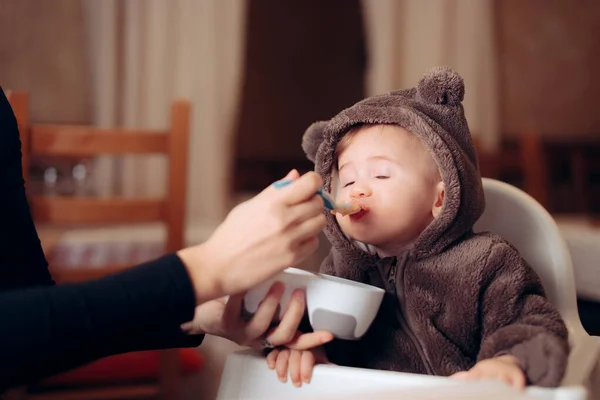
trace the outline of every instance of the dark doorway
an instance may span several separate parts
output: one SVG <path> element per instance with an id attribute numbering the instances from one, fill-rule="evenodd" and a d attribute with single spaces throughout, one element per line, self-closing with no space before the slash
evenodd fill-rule
<path id="1" fill-rule="evenodd" d="M 360 0 L 313 0 L 291 1 L 269 0 L 251 0 L 248 4 L 245 65 L 241 104 L 235 139 L 234 191 L 259 191 L 281 177 L 292 168 L 298 168 L 302 172 L 312 169 L 313 165 L 306 158 L 301 148 L 301 138 L 308 125 L 317 120 L 330 118 L 338 112 L 364 97 L 364 74 L 366 66 L 366 54 L 363 22 Z"/>

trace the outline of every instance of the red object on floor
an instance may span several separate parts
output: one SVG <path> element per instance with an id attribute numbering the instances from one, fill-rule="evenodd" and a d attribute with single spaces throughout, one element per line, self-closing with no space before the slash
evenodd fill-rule
<path id="1" fill-rule="evenodd" d="M 155 378 L 159 376 L 159 365 L 160 351 L 143 351 L 123 354 L 104 358 L 74 370 L 66 372 L 43 381 L 45 385 L 98 384 L 105 383 L 122 383 L 131 381 Z M 179 349 L 180 365 L 182 377 L 201 371 L 204 365 L 204 359 L 201 353 L 195 349 Z"/>

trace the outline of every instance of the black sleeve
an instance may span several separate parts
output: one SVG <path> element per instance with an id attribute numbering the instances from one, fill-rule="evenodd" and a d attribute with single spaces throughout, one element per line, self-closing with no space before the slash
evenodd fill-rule
<path id="1" fill-rule="evenodd" d="M 24 287 L 54 284 L 48 271 L 47 264 L 32 218 L 26 199 L 24 183 L 22 176 L 21 153 L 21 145 L 15 117 L 8 101 L 0 86 L 0 291 Z"/>
<path id="2" fill-rule="evenodd" d="M 127 271 L 90 282 L 24 289 L 0 294 L 0 389 L 34 381 L 40 378 L 73 368 L 101 357 L 123 352 L 152 349 L 198 346 L 203 336 L 188 336 L 179 329 L 180 324 L 192 320 L 195 308 L 195 294 L 185 267 L 177 255 L 171 254 Z"/>
<path id="3" fill-rule="evenodd" d="M 53 284 L 26 199 L 21 162 L 21 146 L 16 120 L 9 103 L 0 86 L 0 293 L 0 347 L 0 393 L 3 388 L 33 381 L 83 364 L 105 356 L 132 351 L 198 346 L 203 339 L 203 335 L 191 336 L 180 331 L 179 325 L 193 318 L 195 298 L 186 271 L 179 259 L 172 255 L 125 273 L 89 283 L 42 288 Z"/>

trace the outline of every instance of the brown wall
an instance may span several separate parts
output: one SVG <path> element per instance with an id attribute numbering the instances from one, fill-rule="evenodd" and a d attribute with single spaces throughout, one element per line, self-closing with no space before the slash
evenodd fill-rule
<path id="1" fill-rule="evenodd" d="M 600 134 L 600 2 L 596 0 L 579 0 L 575 1 L 553 0 L 496 0 L 498 37 L 499 43 L 501 112 L 502 130 L 507 134 L 531 130 L 546 134 Z"/>
<path id="2" fill-rule="evenodd" d="M 90 101 L 89 70 L 86 59 L 82 0 L 0 0 L 0 84 L 5 90 L 26 91 L 30 93 L 30 117 L 33 122 L 63 122 L 84 123 L 90 120 Z"/>

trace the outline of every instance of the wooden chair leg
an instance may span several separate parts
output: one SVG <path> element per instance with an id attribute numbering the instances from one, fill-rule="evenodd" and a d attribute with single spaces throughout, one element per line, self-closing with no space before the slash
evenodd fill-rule
<path id="1" fill-rule="evenodd" d="M 543 143 L 541 137 L 535 133 L 523 133 L 519 139 L 520 155 L 521 163 L 524 175 L 525 185 L 525 191 L 533 197 L 543 206 L 547 209 L 549 208 L 549 191 L 548 186 L 549 180 L 547 168 L 547 159 L 544 153 Z"/>

